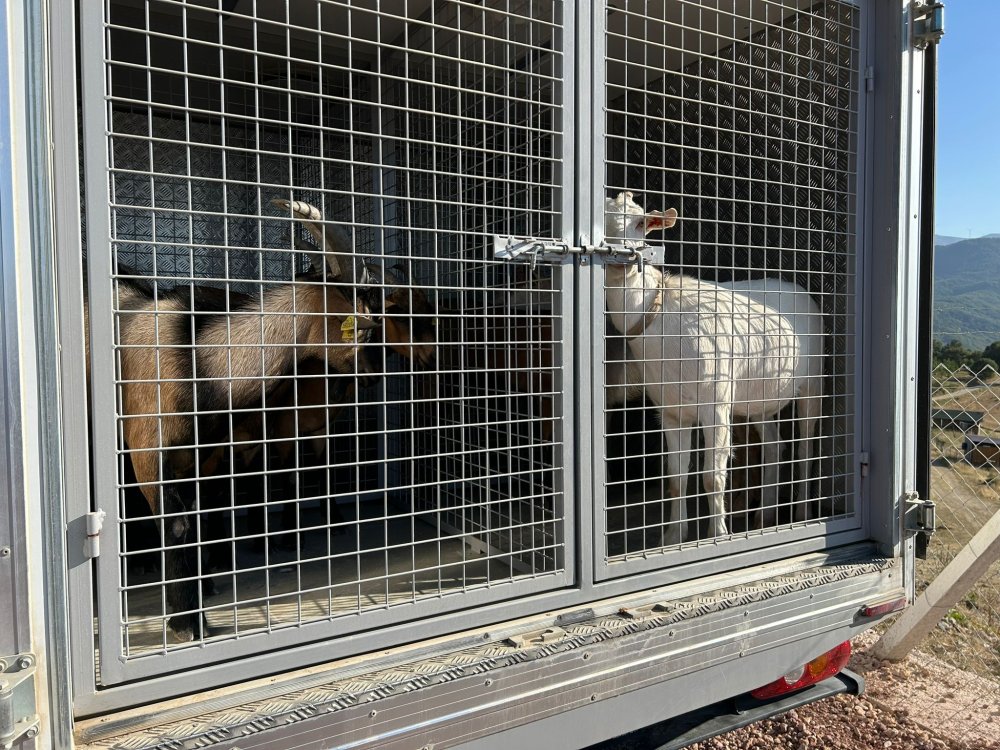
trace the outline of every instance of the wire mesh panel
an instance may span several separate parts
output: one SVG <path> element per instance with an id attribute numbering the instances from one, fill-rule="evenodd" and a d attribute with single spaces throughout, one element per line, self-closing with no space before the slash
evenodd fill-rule
<path id="1" fill-rule="evenodd" d="M 493 235 L 562 236 L 562 163 L 561 6 L 524 0 L 481 5 L 453 2 L 131 2 L 123 1 L 81 6 L 85 29 L 99 25 L 105 38 L 84 40 L 84 55 L 100 55 L 104 91 L 85 90 L 107 106 L 89 109 L 84 167 L 107 178 L 88 182 L 89 339 L 96 507 L 110 510 L 117 538 L 98 562 L 100 684 L 108 684 L 565 585 L 566 517 L 563 502 L 562 268 L 532 272 L 493 260 Z"/>
<path id="2" fill-rule="evenodd" d="M 860 12 L 855 3 L 834 1 L 709 0 L 705 2 L 617 1 L 606 4 L 605 232 L 608 244 L 664 245 L 666 266 L 606 264 L 605 411 L 603 550 L 610 576 L 643 567 L 662 566 L 659 553 L 669 553 L 672 564 L 860 526 L 854 482 L 856 196 L 861 56 Z"/>

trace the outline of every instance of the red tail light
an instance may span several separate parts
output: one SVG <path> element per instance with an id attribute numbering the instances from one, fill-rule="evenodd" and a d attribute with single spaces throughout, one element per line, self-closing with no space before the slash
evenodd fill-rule
<path id="1" fill-rule="evenodd" d="M 871 605 L 863 607 L 860 613 L 862 617 L 869 618 L 879 617 L 900 611 L 907 606 L 907 599 L 903 597 L 891 601 L 876 605 Z"/>
<path id="2" fill-rule="evenodd" d="M 847 665 L 851 652 L 850 642 L 846 641 L 833 649 L 812 660 L 798 669 L 791 671 L 773 682 L 750 692 L 753 697 L 761 700 L 768 699 L 805 688 L 822 681 L 836 674 Z"/>

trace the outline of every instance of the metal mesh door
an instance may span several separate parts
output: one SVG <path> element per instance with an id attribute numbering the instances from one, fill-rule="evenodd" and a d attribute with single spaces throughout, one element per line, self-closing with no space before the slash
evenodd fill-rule
<path id="1" fill-rule="evenodd" d="M 106 510 L 113 533 L 97 563 L 99 686 L 294 645 L 565 585 L 568 552 L 562 452 L 564 269 L 520 269 L 493 259 L 493 234 L 562 237 L 563 229 L 562 134 L 561 9 L 559 3 L 358 2 L 115 2 L 81 5 L 83 44 L 89 348 L 95 508 Z"/>
<path id="2" fill-rule="evenodd" d="M 599 563 L 609 575 L 720 556 L 860 528 L 855 494 L 856 200 L 861 72 L 861 13 L 855 3 L 834 1 L 713 0 L 704 2 L 626 1 L 606 4 L 604 37 L 606 62 L 604 166 L 607 242 L 663 245 L 664 269 L 606 265 L 605 292 L 609 321 L 603 355 L 606 364 L 604 480 L 607 503 L 598 509 Z M 659 213 L 672 207 L 678 213 L 675 225 Z"/>

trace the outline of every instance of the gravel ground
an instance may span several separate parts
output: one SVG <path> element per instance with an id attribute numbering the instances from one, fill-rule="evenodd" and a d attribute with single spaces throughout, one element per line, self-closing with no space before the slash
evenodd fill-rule
<path id="1" fill-rule="evenodd" d="M 854 641 L 855 652 L 849 667 L 866 678 L 866 694 L 860 697 L 839 696 L 792 711 L 782 716 L 691 746 L 692 750 L 1000 750 L 1000 684 L 953 668 L 931 656 L 919 653 L 898 664 L 878 662 L 867 653 L 877 636 L 867 633 Z M 623 738 L 618 741 L 601 745 L 602 750 L 646 750 L 657 745 L 639 738 Z"/>

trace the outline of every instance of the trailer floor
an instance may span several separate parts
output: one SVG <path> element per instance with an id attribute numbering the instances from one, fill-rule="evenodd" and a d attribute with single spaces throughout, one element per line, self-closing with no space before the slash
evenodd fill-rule
<path id="1" fill-rule="evenodd" d="M 520 566 L 510 553 L 502 554 L 452 530 L 408 513 L 396 515 L 380 502 L 340 506 L 344 527 L 329 528 L 320 509 L 302 510 L 297 532 L 277 534 L 268 546 L 237 538 L 214 544 L 224 550 L 223 570 L 203 571 L 202 602 L 211 633 L 205 641 L 253 632 L 262 632 L 402 605 L 430 597 L 477 588 L 515 577 Z M 157 567 L 127 574 L 122 594 L 125 619 L 123 638 L 126 655 L 134 656 L 171 647 L 175 642 L 166 627 L 164 586 Z"/>

